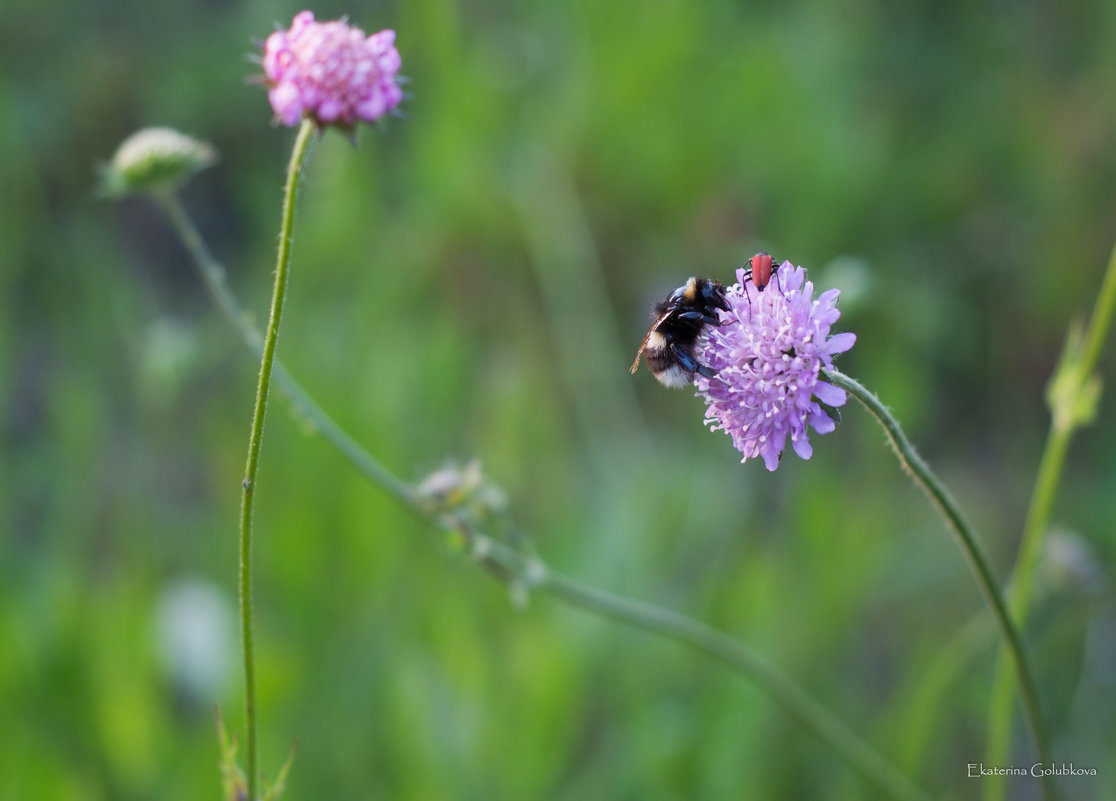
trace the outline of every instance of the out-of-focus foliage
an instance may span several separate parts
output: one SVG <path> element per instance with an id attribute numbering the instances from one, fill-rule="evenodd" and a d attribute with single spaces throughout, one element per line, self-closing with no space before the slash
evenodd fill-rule
<path id="1" fill-rule="evenodd" d="M 507 495 L 509 512 L 557 570 L 705 619 L 759 648 L 933 792 L 976 795 L 964 765 L 981 760 L 993 635 L 957 636 L 982 606 L 963 561 L 937 518 L 897 469 L 874 424 L 853 405 L 807 463 L 787 457 L 776 474 L 738 460 L 726 436 L 704 432 L 698 400 L 627 372 L 652 301 L 697 272 L 723 279 L 759 248 L 808 266 L 816 283 L 843 288 L 841 326 L 859 338 L 840 366 L 880 393 L 968 509 L 1003 576 L 1011 563 L 1046 425 L 1043 392 L 1071 318 L 1089 310 L 1116 228 L 1116 5 L 1102 2 L 973 3 L 499 2 L 330 3 L 313 8 L 320 20 L 346 14 L 363 29 L 396 28 L 410 95 L 401 118 L 350 143 L 331 133 L 314 148 L 302 197 L 280 357 L 352 434 L 405 478 L 418 480 L 450 458 L 478 458 Z M 4 2 L 0 9 L 0 732 L 0 798 L 195 799 L 219 794 L 215 703 L 235 732 L 241 717 L 235 626 L 236 512 L 256 368 L 207 299 L 182 247 L 149 202 L 98 202 L 94 171 L 135 128 L 166 124 L 213 142 L 222 156 L 183 196 L 246 304 L 264 315 L 290 131 L 271 127 L 264 92 L 246 83 L 253 44 L 300 9 L 287 3 Z M 535 597 L 525 610 L 352 471 L 279 402 L 272 407 L 258 488 L 257 621 L 263 764 L 273 777 L 297 739 L 286 798 L 613 799 L 859 797 L 861 780 L 737 676 L 681 648 Z M 1112 588 L 1116 406 L 1109 390 L 1093 427 L 1073 449 L 1055 517 L 1090 570 L 1054 572 L 1029 631 L 1059 758 L 1102 775 L 1065 781 L 1068 798 L 1113 798 L 1114 618 Z M 945 647 L 966 649 L 935 703 L 920 696 Z M 204 650 L 202 681 L 182 654 Z M 1015 765 L 1033 762 L 1021 728 Z"/>

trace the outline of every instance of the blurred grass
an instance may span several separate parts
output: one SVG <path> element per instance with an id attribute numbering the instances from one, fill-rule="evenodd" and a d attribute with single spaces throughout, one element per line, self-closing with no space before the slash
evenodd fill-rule
<path id="1" fill-rule="evenodd" d="M 860 337 L 840 367 L 881 394 L 968 510 L 1002 571 L 1010 566 L 1047 420 L 1041 395 L 1070 317 L 1087 313 L 1116 230 L 1115 9 L 1109 4 L 825 4 L 449 3 L 318 5 L 320 19 L 346 14 L 365 28 L 396 27 L 412 98 L 383 134 L 364 130 L 358 149 L 327 135 L 313 153 L 301 206 L 280 356 L 342 424 L 400 475 L 416 479 L 449 456 L 479 456 L 548 560 L 566 573 L 686 612 L 744 638 L 792 674 L 935 793 L 976 798 L 963 766 L 980 760 L 994 643 L 981 643 L 931 716 L 907 717 L 921 673 L 981 605 L 960 555 L 883 446 L 874 424 L 852 406 L 806 464 L 789 457 L 775 474 L 737 462 L 726 436 L 703 433 L 699 402 L 624 372 L 646 325 L 645 307 L 694 272 L 724 278 L 760 247 L 808 266 L 815 281 L 843 287 L 841 328 Z M 140 200 L 111 206 L 93 197 L 93 166 L 139 125 L 168 124 L 213 141 L 224 158 L 184 196 L 245 303 L 264 315 L 290 131 L 271 129 L 263 92 L 244 83 L 252 42 L 299 9 L 289 4 L 46 4 L 9 0 L 0 9 L 0 643 L 1 798 L 211 798 L 218 790 L 214 703 L 235 729 L 241 714 L 236 672 L 204 698 L 185 696 L 156 650 L 155 608 L 176 579 L 207 579 L 235 603 L 236 505 L 255 375 L 157 210 Z M 695 655 L 538 598 L 517 612 L 499 586 L 458 563 L 276 404 L 267 429 L 259 495 L 257 593 L 264 766 L 274 773 L 297 738 L 288 796 L 408 799 L 862 797 L 861 782 L 742 681 Z M 1070 798 L 1111 798 L 1114 618 L 1109 566 L 1116 550 L 1110 489 L 1116 472 L 1112 393 L 1105 395 L 1099 423 L 1073 449 L 1054 519 L 1085 542 L 1100 578 L 1082 604 L 1078 579 L 1053 585 L 1029 632 L 1056 732 L 1056 755 L 1102 775 L 1063 783 Z M 1021 728 L 1015 764 L 1030 764 Z"/>

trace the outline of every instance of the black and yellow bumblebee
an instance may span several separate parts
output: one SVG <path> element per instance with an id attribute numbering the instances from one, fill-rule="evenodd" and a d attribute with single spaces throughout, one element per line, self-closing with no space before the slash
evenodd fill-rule
<path id="1" fill-rule="evenodd" d="M 693 355 L 693 349 L 705 324 L 719 325 L 716 309 L 729 309 L 725 296 L 725 288 L 714 280 L 691 276 L 686 283 L 673 291 L 666 299 L 655 304 L 652 309 L 653 322 L 642 343 L 630 368 L 630 372 L 634 374 L 639 366 L 641 358 L 645 356 L 648 367 L 659 382 L 668 387 L 682 387 L 693 382 L 695 373 L 708 377 L 715 375 L 716 371 L 698 362 Z"/>

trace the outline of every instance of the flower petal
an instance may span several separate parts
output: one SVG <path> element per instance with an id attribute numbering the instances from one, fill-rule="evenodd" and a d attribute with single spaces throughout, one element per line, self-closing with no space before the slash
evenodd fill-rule
<path id="1" fill-rule="evenodd" d="M 799 434 L 793 434 L 791 437 L 791 443 L 794 450 L 797 455 L 804 460 L 810 459 L 813 451 L 805 430 Z"/>
<path id="2" fill-rule="evenodd" d="M 811 411 L 809 419 L 810 426 L 819 434 L 823 435 L 832 432 L 836 428 L 836 423 L 820 406 L 816 406 Z"/>
<path id="3" fill-rule="evenodd" d="M 826 351 L 830 354 L 842 353 L 847 351 L 852 348 L 856 341 L 856 334 L 849 332 L 844 332 L 833 336 L 828 339 L 826 343 Z"/>
<path id="4" fill-rule="evenodd" d="M 814 391 L 814 395 L 823 403 L 832 407 L 838 407 L 844 405 L 847 400 L 847 394 L 844 390 L 837 387 L 824 381 L 818 381 L 815 386 Z"/>

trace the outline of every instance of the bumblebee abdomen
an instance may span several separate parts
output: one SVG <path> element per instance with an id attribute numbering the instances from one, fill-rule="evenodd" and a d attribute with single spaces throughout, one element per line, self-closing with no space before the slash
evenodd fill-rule
<path id="1" fill-rule="evenodd" d="M 649 353 L 647 358 L 648 364 L 657 380 L 662 384 L 670 388 L 683 388 L 693 381 L 693 374 L 685 370 L 677 361 L 662 354 L 656 356 Z"/>

